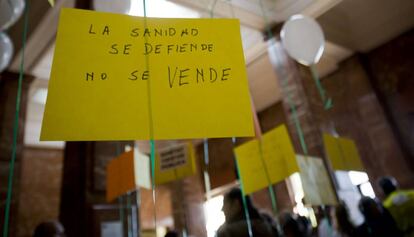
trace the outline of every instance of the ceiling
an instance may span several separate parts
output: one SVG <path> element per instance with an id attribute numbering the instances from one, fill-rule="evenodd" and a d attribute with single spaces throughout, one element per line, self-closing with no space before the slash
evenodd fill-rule
<path id="1" fill-rule="evenodd" d="M 344 0 L 317 19 L 324 31 L 326 38 L 331 41 L 341 45 L 352 50 L 362 52 L 367 52 L 383 44 L 409 30 L 414 26 L 414 1 L 412 0 L 348 0 Z"/>
<path id="2" fill-rule="evenodd" d="M 364 51 L 369 50 L 398 35 L 414 25 L 414 18 L 409 16 L 409 11 L 413 12 L 414 0 L 396 0 L 392 2 L 402 3 L 397 6 L 391 6 L 391 1 L 379 0 L 273 0 L 263 0 L 262 7 L 259 0 L 167 0 L 189 9 L 202 17 L 235 17 L 240 19 L 242 38 L 250 90 L 256 110 L 260 111 L 280 100 L 281 94 L 276 75 L 270 62 L 267 52 L 267 43 L 263 41 L 262 33 L 267 25 L 284 21 L 293 14 L 302 13 L 317 18 L 322 26 L 328 40 L 321 60 L 317 66 L 321 77 L 335 71 L 339 62 L 348 57 L 355 51 Z M 48 80 L 52 63 L 54 47 L 54 36 L 56 32 L 56 25 L 60 6 L 73 6 L 74 0 L 62 0 L 57 2 L 57 6 L 48 11 L 38 28 L 28 40 L 26 55 L 30 55 L 27 61 L 27 70 L 37 78 L 30 91 L 30 100 L 28 108 L 25 143 L 32 146 L 47 146 L 62 147 L 64 143 L 40 143 L 38 140 L 44 105 L 40 96 L 35 96 L 37 90 L 47 89 Z M 11 65 L 11 70 L 19 68 L 17 58 Z"/>

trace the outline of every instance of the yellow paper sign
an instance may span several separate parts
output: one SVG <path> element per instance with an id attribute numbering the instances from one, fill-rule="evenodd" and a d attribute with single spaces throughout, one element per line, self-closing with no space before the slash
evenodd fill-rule
<path id="1" fill-rule="evenodd" d="M 355 144 L 353 140 L 345 138 L 339 137 L 335 137 L 328 134 L 324 134 L 323 136 L 326 153 L 329 159 L 334 170 L 347 170 L 364 171 L 364 169 L 359 156 L 358 151 Z"/>
<path id="2" fill-rule="evenodd" d="M 314 205 L 337 205 L 337 199 L 329 178 L 328 173 L 323 163 L 322 159 L 314 157 L 305 157 L 301 155 L 297 155 L 297 161 L 299 165 L 300 169 L 300 175 L 305 196 L 306 203 Z"/>
<path id="3" fill-rule="evenodd" d="M 243 136 L 254 136 L 253 122 L 238 20 L 230 19 L 176 19 L 144 18 L 115 14 L 63 8 L 61 12 L 47 100 L 41 132 L 41 140 L 114 140 L 165 139 Z M 153 133 L 151 137 L 149 126 L 153 126 Z"/>
<path id="4" fill-rule="evenodd" d="M 262 142 L 263 152 L 267 165 L 269 172 L 275 175 L 280 174 L 280 176 L 274 179 L 276 183 L 280 181 L 299 170 L 296 160 L 296 155 L 287 129 L 285 125 L 281 125 L 264 134 L 262 138 Z M 280 164 L 276 164 L 276 160 L 280 160 L 282 162 Z"/>
<path id="5" fill-rule="evenodd" d="M 295 172 L 298 172 L 299 169 L 296 162 L 296 156 L 285 125 L 282 125 L 264 134 L 261 141 L 257 140 L 250 141 L 236 148 L 235 149 L 236 158 L 241 175 L 244 191 L 247 194 L 257 191 L 272 184 L 279 182 Z"/>
<path id="6" fill-rule="evenodd" d="M 245 194 L 249 194 L 259 190 L 266 187 L 270 185 L 268 178 L 266 174 L 265 166 L 261 158 L 260 147 L 260 142 L 255 139 L 235 148 L 234 152 L 236 156 L 236 160 L 240 174 L 241 182 L 242 180 L 243 190 Z"/>
<path id="7" fill-rule="evenodd" d="M 156 154 L 155 171 L 155 182 L 157 185 L 170 182 L 176 180 L 189 176 L 196 174 L 196 167 L 194 149 L 192 143 L 185 143 L 183 144 L 175 145 L 164 149 L 158 150 Z"/>
<path id="8" fill-rule="evenodd" d="M 110 161 L 107 167 L 107 196 L 106 196 L 108 203 L 118 197 L 136 189 L 136 188 L 141 187 L 149 189 L 151 187 L 150 176 L 149 157 L 141 153 L 136 150 L 132 150 L 122 154 L 116 158 Z"/>

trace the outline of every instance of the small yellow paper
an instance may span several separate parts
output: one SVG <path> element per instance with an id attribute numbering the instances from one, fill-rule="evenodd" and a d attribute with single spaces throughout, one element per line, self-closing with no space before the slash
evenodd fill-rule
<path id="1" fill-rule="evenodd" d="M 329 158 L 331 164 L 333 169 L 336 170 L 347 170 L 347 168 L 344 162 L 344 157 L 342 156 L 341 149 L 339 144 L 339 140 L 335 137 L 327 134 L 323 134 L 324 145 L 327 157 Z"/>
<path id="2" fill-rule="evenodd" d="M 364 169 L 354 141 L 350 139 L 339 137 L 337 138 L 328 134 L 324 134 L 323 136 L 325 148 L 328 157 L 334 170 L 347 170 L 364 171 Z"/>
<path id="3" fill-rule="evenodd" d="M 236 158 L 237 163 L 241 178 L 244 193 L 249 194 L 259 190 L 266 187 L 270 185 L 266 173 L 265 167 L 260 157 L 260 142 L 255 139 L 235 148 L 234 151 Z"/>
<path id="4" fill-rule="evenodd" d="M 278 182 L 284 179 L 294 173 L 299 171 L 299 169 L 296 160 L 296 155 L 287 129 L 285 125 L 281 125 L 264 134 L 262 138 L 262 144 L 264 157 L 266 161 L 268 169 L 274 183 Z"/>
<path id="5" fill-rule="evenodd" d="M 189 142 L 183 144 L 175 145 L 164 149 L 158 150 L 156 154 L 155 171 L 155 182 L 157 185 L 170 182 L 176 180 L 196 174 L 196 167 L 194 149 L 192 144 Z"/>
<path id="6" fill-rule="evenodd" d="M 307 204 L 318 205 L 336 205 L 338 202 L 334 190 L 330 181 L 328 173 L 323 163 L 322 159 L 314 157 L 306 157 L 301 155 L 297 155 L 297 161 L 299 165 L 300 169 L 300 174 L 302 185 L 305 195 L 305 199 Z"/>
<path id="7" fill-rule="evenodd" d="M 41 131 L 41 140 L 63 140 L 67 141 L 88 140 L 130 140 L 254 136 L 253 119 L 241 41 L 239 21 L 234 19 L 178 19 L 144 18 L 131 16 L 74 9 L 62 9 L 60 17 L 48 94 Z M 152 124 L 153 130 L 152 137 L 149 129 Z"/>
<path id="8" fill-rule="evenodd" d="M 344 138 L 340 138 L 339 141 L 343 154 L 345 158 L 346 165 L 348 170 L 362 171 L 365 172 L 364 168 L 361 161 L 357 148 L 354 141 L 350 139 Z"/>
<path id="9" fill-rule="evenodd" d="M 261 141 L 257 140 L 250 141 L 234 149 L 240 172 L 243 185 L 244 191 L 247 194 L 257 191 L 272 184 L 277 183 L 299 170 L 296 160 L 296 156 L 287 130 L 284 124 L 274 129 L 263 135 Z"/>

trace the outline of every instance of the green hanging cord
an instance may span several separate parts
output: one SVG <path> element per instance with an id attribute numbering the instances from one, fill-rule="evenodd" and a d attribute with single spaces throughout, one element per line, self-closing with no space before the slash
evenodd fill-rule
<path id="1" fill-rule="evenodd" d="M 244 212 L 246 219 L 249 237 L 253 237 L 252 225 L 249 212 L 247 206 L 246 196 L 245 195 L 244 188 L 239 167 L 239 163 L 238 165 L 236 154 L 234 154 L 234 161 L 236 166 L 237 178 L 239 182 L 240 189 L 242 194 L 242 199 Z M 236 142 L 236 138 L 234 136 L 232 139 L 233 146 L 235 146 Z"/>
<path id="2" fill-rule="evenodd" d="M 8 188 L 5 208 L 4 217 L 3 233 L 3 237 L 8 237 L 9 225 L 10 209 L 12 196 L 13 184 L 14 169 L 16 157 L 17 149 L 18 124 L 19 120 L 20 109 L 21 97 L 22 85 L 24 73 L 24 59 L 28 26 L 28 21 L 29 1 L 25 1 L 24 26 L 22 40 L 22 50 L 20 66 L 19 73 L 17 93 L 16 100 L 16 105 L 15 116 L 14 120 L 13 127 L 12 153 L 10 163 L 8 181 Z"/>
<path id="3" fill-rule="evenodd" d="M 266 177 L 268 184 L 268 189 L 271 201 L 273 213 L 275 217 L 276 226 L 279 233 L 281 233 L 281 229 L 279 223 L 278 219 L 277 221 L 278 214 L 278 210 L 276 198 L 276 193 L 274 189 L 273 188 L 269 173 L 267 166 L 264 160 L 262 145 L 262 142 L 260 138 L 259 143 L 259 145 L 260 159 L 265 171 Z"/>
<path id="4" fill-rule="evenodd" d="M 302 150 L 306 157 L 308 155 L 308 151 L 303 132 L 297 113 L 296 107 L 293 102 L 290 93 L 287 93 L 287 98 L 290 109 L 292 112 L 295 125 L 299 138 Z M 264 20 L 266 25 L 266 30 L 269 40 L 273 38 L 274 38 L 273 32 L 271 30 L 269 26 L 269 22 L 263 6 L 262 0 L 259 0 L 259 2 Z M 286 80 L 282 80 L 282 88 L 284 91 L 288 91 L 287 88 Z M 279 58 L 278 54 L 276 58 Z"/>
<path id="5" fill-rule="evenodd" d="M 311 73 L 317 87 L 319 94 L 324 105 L 324 109 L 327 110 L 328 110 L 333 107 L 332 99 L 330 98 L 327 99 L 326 96 L 326 92 L 323 87 L 320 81 L 316 66 L 315 64 L 311 64 L 310 67 Z"/>
<path id="6" fill-rule="evenodd" d="M 289 106 L 292 112 L 295 125 L 296 129 L 298 133 L 299 138 L 302 150 L 305 156 L 309 155 L 308 154 L 308 151 L 304 136 L 303 130 L 302 129 L 301 124 L 298 117 L 296 107 L 293 102 L 290 93 L 287 93 L 287 98 Z M 287 88 L 287 82 L 285 79 L 282 83 L 282 86 L 283 90 L 287 91 L 289 91 L 285 89 Z"/>
<path id="7" fill-rule="evenodd" d="M 268 188 L 271 200 L 273 212 L 277 217 L 278 210 L 277 212 L 277 207 L 274 190 L 273 191 L 272 184 L 267 166 L 264 160 L 262 144 L 261 138 L 259 141 L 259 148 L 260 156 L 260 160 L 265 171 L 266 178 L 268 183 Z"/>
<path id="8" fill-rule="evenodd" d="M 156 205 L 155 178 L 155 144 L 153 132 L 153 122 L 152 109 L 151 88 L 151 80 L 147 80 L 148 105 L 149 126 L 150 144 L 150 149 L 151 155 L 150 153 L 151 165 L 151 170 L 152 192 L 152 196 L 154 208 L 154 221 L 155 229 L 157 229 Z M 147 28 L 147 13 L 146 0 L 143 0 L 144 20 L 144 28 Z M 149 57 L 147 54 L 145 58 L 146 66 L 146 70 L 149 70 Z M 144 39 L 145 43 L 148 43 L 148 36 L 145 36 Z"/>

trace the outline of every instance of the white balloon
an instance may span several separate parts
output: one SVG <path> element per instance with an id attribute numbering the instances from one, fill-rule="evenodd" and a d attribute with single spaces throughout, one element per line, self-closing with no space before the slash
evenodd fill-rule
<path id="1" fill-rule="evenodd" d="M 300 63 L 308 66 L 314 64 L 318 63 L 323 53 L 325 45 L 325 41 L 323 32 L 320 26 L 314 19 L 301 15 L 294 15 L 287 21 L 284 24 L 281 31 L 281 38 L 282 44 L 290 56 Z"/>
<path id="2" fill-rule="evenodd" d="M 0 31 L 3 31 L 8 28 L 12 25 L 19 19 L 23 12 L 25 5 L 25 1 L 23 0 L 0 0 Z"/>
<path id="3" fill-rule="evenodd" d="M 13 54 L 13 46 L 12 42 L 8 36 L 3 32 L 0 32 L 0 72 L 1 72 L 6 69 L 10 62 Z"/>
<path id="4" fill-rule="evenodd" d="M 131 5 L 131 0 L 94 0 L 93 3 L 94 9 L 97 11 L 108 12 L 125 14 L 129 13 Z"/>

